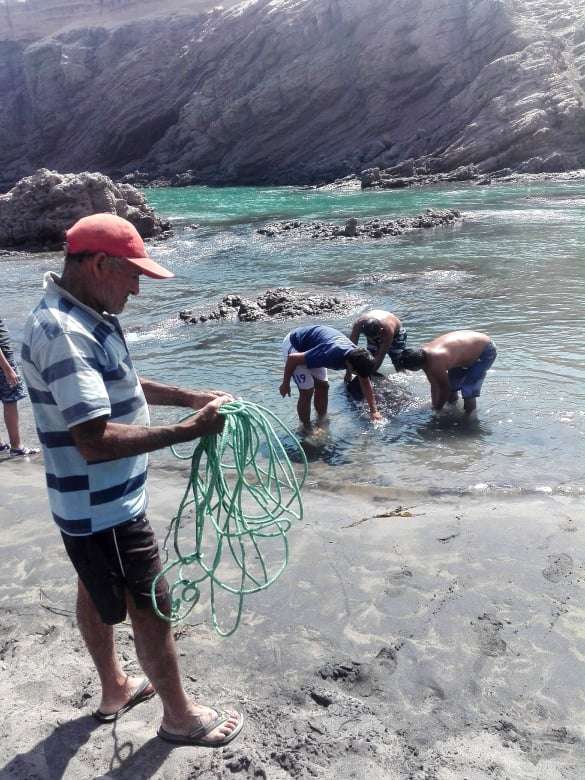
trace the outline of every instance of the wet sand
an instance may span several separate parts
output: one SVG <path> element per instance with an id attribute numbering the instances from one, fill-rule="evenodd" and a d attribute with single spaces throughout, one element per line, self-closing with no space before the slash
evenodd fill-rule
<path id="1" fill-rule="evenodd" d="M 283 577 L 267 591 L 247 598 L 242 625 L 231 639 L 219 639 L 209 623 L 208 593 L 177 635 L 187 689 L 204 702 L 238 702 L 248 719 L 240 737 L 225 749 L 174 748 L 155 737 L 162 711 L 157 697 L 135 708 L 114 725 L 100 725 L 89 716 L 98 701 L 99 683 L 74 625 L 74 576 L 48 512 L 40 463 L 0 462 L 0 520 L 2 531 L 0 582 L 0 693 L 4 711 L 0 720 L 0 779 L 170 778 L 298 778 L 450 780 L 582 778 L 585 774 L 585 639 L 584 580 L 585 519 L 582 499 L 566 496 L 440 497 L 312 484 L 304 491 L 306 519 L 290 532 L 291 561 Z M 152 471 L 150 517 L 161 538 L 184 485 L 180 475 Z M 118 631 L 125 668 L 137 672 L 131 627 L 123 624 Z"/>

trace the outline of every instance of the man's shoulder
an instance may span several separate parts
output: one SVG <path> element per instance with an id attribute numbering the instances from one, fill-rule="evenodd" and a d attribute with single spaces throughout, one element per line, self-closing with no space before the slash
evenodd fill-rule
<path id="1" fill-rule="evenodd" d="M 23 355 L 39 365 L 56 360 L 63 360 L 82 349 L 83 353 L 92 355 L 99 360 L 103 350 L 103 344 L 112 331 L 106 322 L 91 320 L 83 311 L 65 299 L 55 296 L 46 295 L 31 312 L 26 322 L 23 337 Z"/>

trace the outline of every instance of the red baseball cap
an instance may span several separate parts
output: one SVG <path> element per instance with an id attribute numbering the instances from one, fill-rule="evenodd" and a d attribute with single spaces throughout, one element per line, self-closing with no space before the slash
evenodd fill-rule
<path id="1" fill-rule="evenodd" d="M 171 278 L 174 274 L 147 256 L 146 251 L 142 238 L 134 226 L 127 220 L 109 213 L 99 213 L 80 218 L 66 233 L 66 253 L 75 254 L 85 252 L 92 253 L 105 252 L 108 256 L 124 258 L 130 263 L 148 276 L 156 279 Z"/>

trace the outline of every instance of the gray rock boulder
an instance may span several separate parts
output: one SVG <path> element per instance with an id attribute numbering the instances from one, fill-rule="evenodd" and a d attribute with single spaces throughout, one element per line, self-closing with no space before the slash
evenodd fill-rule
<path id="1" fill-rule="evenodd" d="M 170 224 L 156 216 L 140 191 L 128 184 L 114 184 L 111 179 L 99 173 L 63 174 L 41 168 L 33 175 L 22 179 L 7 193 L 0 196 L 0 247 L 11 248 L 62 248 L 65 231 L 80 218 L 89 214 L 107 212 L 125 218 L 133 224 L 144 238 L 157 237 L 170 230 Z"/>
<path id="2" fill-rule="evenodd" d="M 355 218 L 348 219 L 343 227 L 334 223 L 312 222 L 304 222 L 297 220 L 271 223 L 258 229 L 257 233 L 271 238 L 276 237 L 285 238 L 289 237 L 331 240 L 336 239 L 353 239 L 368 240 L 401 235 L 412 230 L 432 228 L 454 224 L 463 218 L 460 211 L 453 209 L 426 209 L 424 213 L 413 217 L 403 217 L 394 220 L 390 219 L 372 218 L 361 223 Z"/>
<path id="3" fill-rule="evenodd" d="M 359 221 L 355 218 L 351 218 L 346 221 L 344 229 L 344 235 L 347 237 L 355 237 L 357 234 Z"/>
<path id="4" fill-rule="evenodd" d="M 221 320 L 238 320 L 242 322 L 250 322 L 272 318 L 281 319 L 288 319 L 306 316 L 319 317 L 336 314 L 347 313 L 361 302 L 352 297 L 321 294 L 287 288 L 277 288 L 268 290 L 253 301 L 237 294 L 227 294 L 215 309 L 203 311 L 184 310 L 179 313 L 180 319 L 191 324 L 195 324 Z"/>

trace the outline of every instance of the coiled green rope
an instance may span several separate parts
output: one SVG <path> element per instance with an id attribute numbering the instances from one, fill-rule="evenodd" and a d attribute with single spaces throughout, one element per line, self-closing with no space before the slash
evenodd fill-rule
<path id="1" fill-rule="evenodd" d="M 218 411 L 226 418 L 222 434 L 201 438 L 190 456 L 182 456 L 171 447 L 176 457 L 191 460 L 191 471 L 185 492 L 165 538 L 163 569 L 152 584 L 151 595 L 154 608 L 159 617 L 173 623 L 183 620 L 199 601 L 201 583 L 209 578 L 212 620 L 215 630 L 223 637 L 233 634 L 240 623 L 244 596 L 265 589 L 279 577 L 288 563 L 288 541 L 286 535 L 293 521 L 302 519 L 303 511 L 300 491 L 307 475 L 307 460 L 295 435 L 267 408 L 245 401 L 237 400 L 222 405 Z M 216 592 L 218 588 L 238 597 L 238 610 L 234 626 L 226 632 L 219 627 L 216 611 Z M 156 598 L 157 582 L 174 570 L 176 579 L 170 587 L 171 612 L 168 616 L 160 611 Z M 299 478 L 275 429 L 287 434 L 300 456 L 303 472 Z M 176 558 L 171 561 L 168 545 L 171 538 Z M 232 554 L 228 562 L 223 556 L 227 548 Z"/>

